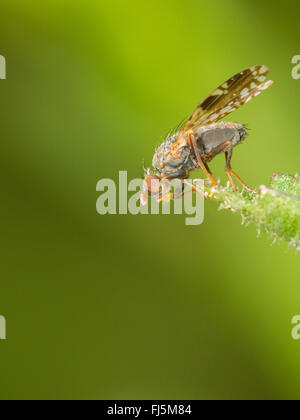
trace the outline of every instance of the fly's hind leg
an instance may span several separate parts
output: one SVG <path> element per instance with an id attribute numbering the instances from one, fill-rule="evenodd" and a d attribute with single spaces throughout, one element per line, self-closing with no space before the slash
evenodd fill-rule
<path id="1" fill-rule="evenodd" d="M 196 159 L 198 167 L 202 169 L 205 174 L 207 175 L 210 180 L 212 184 L 212 186 L 217 186 L 217 182 L 215 178 L 213 176 L 207 165 L 202 160 L 201 155 L 198 149 L 196 140 L 193 132 L 189 132 L 188 135 L 189 139 L 189 143 L 190 143 L 193 149 Z"/>
<path id="2" fill-rule="evenodd" d="M 225 154 L 226 160 L 226 164 L 225 171 L 230 183 L 235 191 L 237 192 L 238 191 L 236 186 L 233 180 L 231 173 L 231 168 L 232 150 L 232 144 L 229 142 L 227 142 L 225 146 L 229 148 L 229 151 L 226 151 Z"/>
<path id="3" fill-rule="evenodd" d="M 226 145 L 228 151 L 225 152 L 226 162 L 226 166 L 225 171 L 228 178 L 231 184 L 235 191 L 237 191 L 237 189 L 233 180 L 232 176 L 246 189 L 251 192 L 255 192 L 255 190 L 251 188 L 233 171 L 231 167 L 232 151 L 232 144 L 231 142 L 227 142 L 223 145 L 225 146 Z"/>

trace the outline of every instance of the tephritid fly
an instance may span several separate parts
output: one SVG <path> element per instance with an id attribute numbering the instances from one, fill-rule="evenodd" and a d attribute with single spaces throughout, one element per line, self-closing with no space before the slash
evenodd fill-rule
<path id="1" fill-rule="evenodd" d="M 165 194 L 161 191 L 161 187 L 152 187 L 158 184 L 152 181 L 168 181 L 176 178 L 183 179 L 188 178 L 190 170 L 201 168 L 210 180 L 212 185 L 216 187 L 217 183 L 207 165 L 218 153 L 225 152 L 226 162 L 226 174 L 233 188 L 237 190 L 233 180 L 233 177 L 247 189 L 252 191 L 231 168 L 232 149 L 247 137 L 247 132 L 245 126 L 238 123 L 218 121 L 254 98 L 273 84 L 272 80 L 265 82 L 269 69 L 263 65 L 258 65 L 243 70 L 222 84 L 214 91 L 197 107 L 189 118 L 176 133 L 168 136 L 155 152 L 152 163 L 158 174 L 152 174 L 148 169 L 144 181 L 144 190 L 141 196 L 142 203 L 146 203 L 147 193 L 157 195 L 160 200 L 168 200 L 173 197 L 169 193 Z"/>

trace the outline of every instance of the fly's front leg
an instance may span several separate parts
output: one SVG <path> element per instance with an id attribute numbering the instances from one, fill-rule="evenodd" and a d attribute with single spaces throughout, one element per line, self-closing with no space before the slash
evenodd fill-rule
<path id="1" fill-rule="evenodd" d="M 162 175 L 160 182 L 161 188 L 161 190 L 158 197 L 157 202 L 169 201 L 172 199 L 180 198 L 184 194 L 183 189 L 184 189 L 184 185 L 182 181 L 182 179 L 190 177 L 189 176 L 189 171 L 185 169 L 179 169 L 179 170 L 167 175 Z M 176 181 L 177 179 L 180 183 L 180 188 L 179 186 L 180 191 L 179 192 L 177 187 L 173 194 L 172 189 L 172 182 Z"/>
<path id="2" fill-rule="evenodd" d="M 185 179 L 189 177 L 189 171 L 186 169 L 179 169 L 179 170 L 168 175 L 166 178 L 171 180 L 172 179 L 180 178 L 181 179 Z"/>
<path id="3" fill-rule="evenodd" d="M 185 192 L 185 184 L 184 180 L 180 180 L 180 185 L 177 187 L 176 188 L 174 192 L 174 199 L 178 199 L 182 198 L 188 194 L 189 193 Z"/>
<path id="4" fill-rule="evenodd" d="M 204 197 L 202 198 L 207 198 L 204 192 L 198 188 L 194 184 L 189 182 L 187 179 L 189 176 L 189 171 L 184 169 L 182 170 L 177 172 L 168 177 L 169 188 L 171 189 L 172 183 L 174 183 L 174 181 L 179 181 L 180 186 L 179 184 L 175 189 L 175 185 L 174 188 L 174 193 L 170 192 L 166 194 L 162 193 L 158 201 L 169 201 L 169 199 L 178 199 L 182 198 L 191 193 L 195 192 L 200 194 Z M 186 192 L 185 189 L 186 186 L 190 186 L 191 190 Z"/>
<path id="5" fill-rule="evenodd" d="M 181 180 L 189 177 L 189 171 L 185 169 L 178 169 L 180 170 L 174 172 L 170 174 L 166 177 L 163 176 L 162 179 L 165 183 L 168 183 L 168 187 L 166 190 L 169 188 L 169 191 L 165 192 L 164 192 L 162 187 L 162 191 L 158 200 L 158 202 L 165 201 L 169 201 L 170 199 L 174 199 L 181 198 L 184 194 L 184 184 Z M 175 190 L 173 194 L 173 192 L 171 192 L 171 186 L 173 181 L 173 184 L 175 180 L 178 180 L 180 184 Z"/>
<path id="6" fill-rule="evenodd" d="M 178 199 L 183 197 L 185 194 L 184 189 L 185 185 L 183 181 L 185 179 L 189 177 L 189 171 L 186 169 L 181 169 L 169 175 L 168 174 L 168 179 L 174 182 L 175 180 L 178 181 L 179 181 L 180 185 L 179 186 L 175 188 L 173 196 L 174 199 Z"/>
<path id="7" fill-rule="evenodd" d="M 210 180 L 212 184 L 212 186 L 217 186 L 217 182 L 215 178 L 213 176 L 208 167 L 202 160 L 201 155 L 198 149 L 196 140 L 193 132 L 190 131 L 188 134 L 189 139 L 189 143 L 192 147 L 195 155 L 198 167 L 202 169 L 205 174 L 207 175 Z"/>

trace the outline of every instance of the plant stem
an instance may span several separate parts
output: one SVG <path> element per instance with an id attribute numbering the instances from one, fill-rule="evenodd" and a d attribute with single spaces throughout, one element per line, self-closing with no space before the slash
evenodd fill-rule
<path id="1" fill-rule="evenodd" d="M 220 209 L 227 209 L 241 215 L 244 224 L 252 223 L 256 224 L 259 232 L 264 231 L 271 235 L 276 240 L 284 240 L 299 251 L 300 249 L 300 177 L 297 175 L 294 176 L 276 173 L 273 175 L 270 187 L 264 186 L 260 186 L 257 193 L 251 193 L 243 189 L 240 193 L 234 192 L 230 186 L 224 187 L 219 186 L 216 188 L 205 186 L 205 191 L 210 199 L 212 199 L 220 203 Z"/>

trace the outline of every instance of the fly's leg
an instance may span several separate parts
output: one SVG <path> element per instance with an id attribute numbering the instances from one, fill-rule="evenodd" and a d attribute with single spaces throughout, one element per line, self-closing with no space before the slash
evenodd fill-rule
<path id="1" fill-rule="evenodd" d="M 229 148 L 229 151 L 226 151 L 225 154 L 226 160 L 226 164 L 225 171 L 230 183 L 232 186 L 235 192 L 238 192 L 237 188 L 233 180 L 231 173 L 231 168 L 232 150 L 232 144 L 229 142 L 227 142 L 223 145 L 228 148 Z"/>
<path id="2" fill-rule="evenodd" d="M 237 191 L 237 189 L 234 183 L 232 176 L 247 190 L 252 192 L 256 192 L 255 190 L 251 188 L 233 171 L 231 167 L 232 151 L 232 144 L 231 142 L 228 142 L 224 143 L 225 149 L 226 147 L 228 151 L 225 152 L 226 160 L 226 166 L 225 171 L 228 178 L 231 184 L 235 191 Z"/>
<path id="3" fill-rule="evenodd" d="M 181 181 L 181 186 L 176 189 L 173 198 L 175 199 L 179 199 L 184 197 L 192 193 L 196 193 L 200 194 L 205 200 L 207 198 L 207 194 L 202 190 L 198 188 L 197 187 L 195 184 L 189 182 L 188 180 L 184 179 L 182 180 Z M 188 186 L 192 189 L 189 191 L 185 191 L 185 187 Z"/>
<path id="4" fill-rule="evenodd" d="M 210 170 L 210 169 L 207 164 L 208 163 L 204 163 L 204 167 L 205 166 L 207 171 L 209 172 L 211 176 L 213 176 L 211 171 Z"/>
<path id="5" fill-rule="evenodd" d="M 179 169 L 179 170 L 170 174 L 167 175 L 169 176 L 165 178 L 170 180 L 178 178 L 179 179 L 184 179 L 189 177 L 189 171 L 186 169 Z M 162 179 L 164 179 L 164 176 L 162 176 Z"/>
<path id="6" fill-rule="evenodd" d="M 257 193 L 255 192 L 258 192 L 254 189 L 248 186 L 235 172 L 231 169 L 231 173 L 244 188 L 251 192 Z"/>
<path id="7" fill-rule="evenodd" d="M 217 182 L 208 168 L 208 167 L 202 160 L 201 155 L 198 149 L 196 140 L 193 132 L 189 132 L 188 134 L 189 138 L 189 142 L 191 145 L 195 154 L 196 159 L 198 167 L 202 169 L 205 174 L 207 175 L 210 180 L 212 184 L 212 186 L 217 186 Z"/>
<path id="8" fill-rule="evenodd" d="M 170 191 L 166 193 L 160 195 L 160 197 L 156 200 L 159 202 L 165 201 L 169 201 L 171 199 L 179 199 L 184 197 L 194 192 L 200 194 L 205 200 L 207 197 L 204 191 L 200 190 L 197 186 L 192 183 L 190 183 L 187 179 L 183 179 L 181 180 L 180 181 L 180 185 L 175 189 L 174 193 L 170 192 Z M 185 186 L 188 186 L 192 189 L 189 191 L 185 191 Z"/>
<path id="9" fill-rule="evenodd" d="M 179 199 L 185 196 L 186 195 L 185 188 L 185 184 L 182 179 L 181 181 L 180 179 L 180 185 L 177 186 L 174 191 L 174 199 Z"/>
<path id="10" fill-rule="evenodd" d="M 157 202 L 169 201 L 172 199 L 181 198 L 184 194 L 184 185 L 182 181 L 182 178 L 188 178 L 189 174 L 189 171 L 185 169 L 181 169 L 175 172 L 174 172 L 167 177 L 163 175 L 161 179 L 161 189 Z M 177 187 L 175 191 L 174 194 L 171 190 L 171 185 L 172 181 L 176 180 L 176 179 L 180 181 L 180 188 L 179 186 L 180 191 L 179 192 Z"/>
<path id="11" fill-rule="evenodd" d="M 184 180 L 183 179 L 182 183 L 190 187 L 192 191 L 190 192 L 195 192 L 200 194 L 205 199 L 207 198 L 207 194 L 203 191 L 197 188 L 198 187 L 194 184 L 189 182 L 190 181 Z M 187 193 L 183 194 L 185 195 L 189 194 Z"/>

